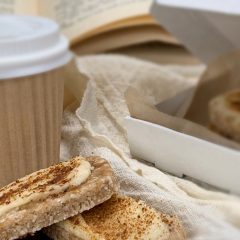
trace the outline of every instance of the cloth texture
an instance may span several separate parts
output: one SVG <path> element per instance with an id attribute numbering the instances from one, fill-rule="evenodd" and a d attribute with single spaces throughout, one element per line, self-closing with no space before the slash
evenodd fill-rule
<path id="1" fill-rule="evenodd" d="M 156 104 L 165 99 L 174 96 L 177 92 L 196 84 L 205 67 L 201 66 L 178 66 L 160 65 L 136 59 L 118 55 L 98 55 L 93 56 L 78 57 L 77 62 L 79 70 L 88 76 L 89 80 L 81 104 L 73 103 L 64 110 L 62 131 L 61 152 L 61 160 L 65 160 L 78 155 L 98 155 L 108 160 L 115 172 L 119 180 L 121 188 L 121 193 L 144 200 L 159 211 L 169 214 L 177 215 L 183 224 L 187 235 L 187 239 L 198 240 L 228 240 L 240 240 L 240 198 L 222 193 L 209 191 L 202 188 L 189 181 L 168 175 L 153 167 L 132 158 L 128 144 L 126 131 L 124 125 L 124 117 L 130 115 L 124 98 L 124 93 L 129 86 L 134 86 L 151 104 Z"/>

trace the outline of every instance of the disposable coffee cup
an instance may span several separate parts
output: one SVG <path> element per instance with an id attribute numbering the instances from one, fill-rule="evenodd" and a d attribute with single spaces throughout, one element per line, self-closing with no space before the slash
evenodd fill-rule
<path id="1" fill-rule="evenodd" d="M 25 175 L 58 162 L 59 160 L 60 132 L 63 103 L 63 69 L 72 58 L 72 54 L 68 49 L 68 41 L 59 32 L 59 28 L 57 24 L 50 20 L 42 18 L 26 16 L 1 15 L 0 18 L 0 125 L 0 186 L 3 186 Z"/>

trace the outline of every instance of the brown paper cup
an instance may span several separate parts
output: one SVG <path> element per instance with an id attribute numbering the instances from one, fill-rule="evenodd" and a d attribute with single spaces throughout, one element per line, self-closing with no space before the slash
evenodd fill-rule
<path id="1" fill-rule="evenodd" d="M 49 166 L 59 161 L 60 136 L 60 132 L 63 103 L 63 81 L 65 69 L 73 58 L 72 54 L 69 50 L 69 44 L 67 39 L 60 32 L 59 26 L 53 21 L 45 18 L 19 15 L 9 15 L 0 15 L 0 57 L 0 161 L 0 187 L 35 171 Z"/>
<path id="2" fill-rule="evenodd" d="M 48 72 L 26 77 L 4 80 L 0 80 L 0 170 L 0 186 L 4 186 L 12 181 L 24 176 L 39 169 L 47 167 L 59 161 L 60 132 L 63 102 L 63 83 L 62 74 L 63 68 L 59 68 Z"/>

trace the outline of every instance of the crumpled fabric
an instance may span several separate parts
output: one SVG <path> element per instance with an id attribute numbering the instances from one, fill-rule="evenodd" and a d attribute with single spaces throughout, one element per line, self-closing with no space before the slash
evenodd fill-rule
<path id="1" fill-rule="evenodd" d="M 189 181 L 168 175 L 153 167 L 132 158 L 124 125 L 124 117 L 128 116 L 129 112 L 124 97 L 124 93 L 129 86 L 134 86 L 142 95 L 146 99 L 154 105 L 161 101 L 174 95 L 178 92 L 196 84 L 205 67 L 201 66 L 163 66 L 136 59 L 118 55 L 98 55 L 93 56 L 78 57 L 77 63 L 79 70 L 86 75 L 89 79 L 81 104 L 73 103 L 66 108 L 63 115 L 61 150 L 61 160 L 66 160 L 74 156 L 80 155 L 84 156 L 97 155 L 106 159 L 111 165 L 119 180 L 122 194 L 142 199 L 158 210 L 165 213 L 178 216 L 184 226 L 188 239 L 197 240 L 228 240 L 240 240 L 240 198 L 217 192 L 208 191 Z"/>

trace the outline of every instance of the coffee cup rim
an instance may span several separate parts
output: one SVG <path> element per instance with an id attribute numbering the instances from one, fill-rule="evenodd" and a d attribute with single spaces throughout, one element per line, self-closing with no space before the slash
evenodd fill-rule
<path id="1" fill-rule="evenodd" d="M 0 30 L 0 56 L 1 54 L 0 63 L 0 80 L 5 80 L 13 78 L 28 76 L 42 73 L 50 71 L 54 69 L 59 68 L 68 63 L 72 59 L 73 55 L 69 49 L 69 43 L 66 37 L 60 34 L 58 25 L 53 21 L 45 18 L 28 16 L 10 15 L 0 16 L 0 25 L 5 24 L 5 29 Z M 40 30 L 36 32 L 36 26 Z M 22 34 L 24 32 L 27 34 Z"/>

